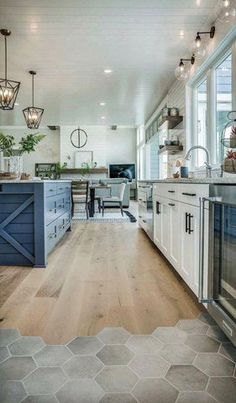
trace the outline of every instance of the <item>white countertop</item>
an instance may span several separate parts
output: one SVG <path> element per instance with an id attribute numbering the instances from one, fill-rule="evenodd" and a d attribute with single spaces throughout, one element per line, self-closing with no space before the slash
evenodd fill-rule
<path id="1" fill-rule="evenodd" d="M 219 184 L 223 183 L 228 184 L 232 184 L 236 185 L 236 176 L 235 174 L 232 178 L 228 177 L 222 178 L 218 177 L 212 178 L 180 178 L 176 179 L 172 178 L 166 179 L 146 180 L 138 180 L 138 183 L 177 183 L 196 184 Z"/>
<path id="2" fill-rule="evenodd" d="M 71 182 L 71 180 L 67 179 L 49 180 L 38 180 L 34 179 L 30 180 L 18 180 L 20 179 L 9 180 L 5 179 L 7 180 L 0 180 L 0 185 L 5 183 L 10 184 L 10 183 L 15 184 L 29 183 L 33 184 L 44 183 L 64 182 Z"/>

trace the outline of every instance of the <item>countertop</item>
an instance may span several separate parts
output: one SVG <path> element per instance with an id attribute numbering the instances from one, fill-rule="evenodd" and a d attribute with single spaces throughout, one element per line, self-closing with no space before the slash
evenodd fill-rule
<path id="1" fill-rule="evenodd" d="M 218 177 L 212 178 L 182 178 L 174 179 L 174 178 L 154 180 L 138 180 L 138 183 L 176 183 L 195 184 L 219 184 L 223 183 L 228 184 L 232 184 L 236 185 L 236 174 L 234 178 L 227 177 L 223 178 Z"/>
<path id="2" fill-rule="evenodd" d="M 0 180 L 0 185 L 6 183 L 20 184 L 25 183 L 32 183 L 36 184 L 41 183 L 46 183 L 63 182 L 71 182 L 71 180 L 70 179 L 66 179 L 50 180 L 34 180 L 36 179 L 28 180 L 9 180 L 5 179 L 7 180 Z"/>

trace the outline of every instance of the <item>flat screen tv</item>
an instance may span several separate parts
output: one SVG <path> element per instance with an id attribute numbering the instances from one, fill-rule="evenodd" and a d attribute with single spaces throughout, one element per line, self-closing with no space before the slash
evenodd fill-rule
<path id="1" fill-rule="evenodd" d="M 135 164 L 110 164 L 109 167 L 109 174 L 110 178 L 125 178 L 131 181 L 134 179 L 135 179 Z"/>

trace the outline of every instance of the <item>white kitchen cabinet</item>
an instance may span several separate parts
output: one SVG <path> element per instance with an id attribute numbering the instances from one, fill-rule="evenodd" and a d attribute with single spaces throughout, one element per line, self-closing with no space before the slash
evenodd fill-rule
<path id="1" fill-rule="evenodd" d="M 169 259 L 170 263 L 174 266 L 177 271 L 180 272 L 180 248 L 178 247 L 179 243 L 179 235 L 180 221 L 179 202 L 170 200 L 168 202 L 168 223 L 167 225 L 166 232 L 169 232 Z"/>
<path id="2" fill-rule="evenodd" d="M 154 200 L 154 242 L 162 252 L 166 255 L 168 255 L 168 238 L 167 223 L 168 209 L 167 200 L 161 197 L 157 196 Z"/>

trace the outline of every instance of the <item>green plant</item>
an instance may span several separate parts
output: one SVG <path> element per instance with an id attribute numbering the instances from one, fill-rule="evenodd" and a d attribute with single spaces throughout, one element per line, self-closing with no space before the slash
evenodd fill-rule
<path id="1" fill-rule="evenodd" d="M 10 156 L 13 154 L 13 148 L 15 144 L 14 137 L 10 135 L 5 135 L 2 133 L 0 133 L 0 151 L 3 152 L 4 152 L 5 156 L 9 157 Z"/>
<path id="2" fill-rule="evenodd" d="M 35 151 L 35 148 L 38 144 L 45 136 L 46 135 L 38 134 L 29 134 L 25 137 L 22 137 L 22 138 L 19 143 L 20 147 L 19 150 L 21 154 L 25 153 L 29 153 Z"/>
<path id="3" fill-rule="evenodd" d="M 55 164 L 55 168 L 56 178 L 60 178 L 60 176 L 63 171 L 63 170 L 67 168 L 67 164 L 65 161 L 61 166 L 60 162 L 58 162 Z"/>
<path id="4" fill-rule="evenodd" d="M 88 163 L 83 163 L 81 169 L 81 174 L 82 176 L 89 175 L 91 170 L 91 169 Z"/>

